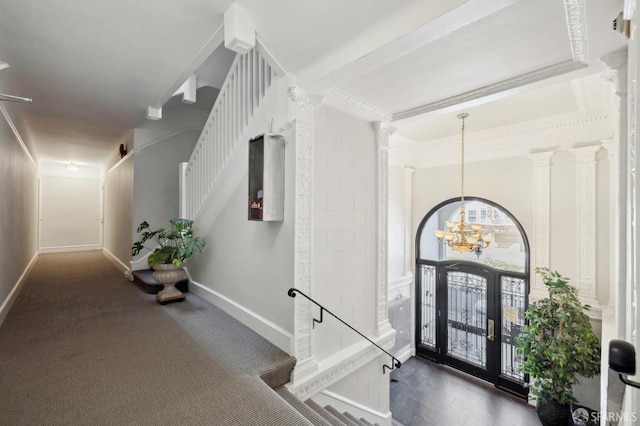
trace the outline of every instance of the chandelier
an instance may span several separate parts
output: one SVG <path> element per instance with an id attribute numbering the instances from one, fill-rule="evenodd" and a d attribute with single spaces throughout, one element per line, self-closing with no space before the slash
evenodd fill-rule
<path id="1" fill-rule="evenodd" d="M 468 113 L 462 113 L 456 116 L 462 120 L 461 141 L 461 196 L 460 221 L 445 221 L 446 230 L 434 230 L 435 235 L 440 242 L 444 241 L 451 249 L 461 253 L 474 252 L 479 256 L 484 248 L 488 247 L 493 239 L 493 235 L 489 233 L 481 233 L 483 226 L 482 224 L 465 222 L 464 185 L 464 132 L 465 128 L 464 121 L 469 115 Z"/>

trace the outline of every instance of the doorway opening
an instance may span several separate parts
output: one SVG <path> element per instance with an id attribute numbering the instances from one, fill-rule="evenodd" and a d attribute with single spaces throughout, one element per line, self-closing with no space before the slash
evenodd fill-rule
<path id="1" fill-rule="evenodd" d="M 528 379 L 518 371 L 524 357 L 516 352 L 516 337 L 521 333 L 525 323 L 524 314 L 528 304 L 530 251 L 527 237 L 520 223 L 505 209 L 489 200 L 465 196 L 465 209 L 469 222 L 483 224 L 483 230 L 494 233 L 494 241 L 480 252 L 459 253 L 453 250 L 445 243 L 439 243 L 433 230 L 444 229 L 445 221 L 458 220 L 461 206 L 460 198 L 450 199 L 434 207 L 423 219 L 418 228 L 416 239 L 416 350 L 417 355 L 451 366 L 525 398 L 528 390 L 523 386 Z"/>

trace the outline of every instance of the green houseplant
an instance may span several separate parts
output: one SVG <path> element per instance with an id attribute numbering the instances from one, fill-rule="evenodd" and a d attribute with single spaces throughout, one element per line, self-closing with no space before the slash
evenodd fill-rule
<path id="1" fill-rule="evenodd" d="M 589 305 L 582 305 L 578 298 L 578 290 L 569 284 L 569 280 L 556 271 L 552 272 L 547 268 L 536 268 L 536 272 L 542 279 L 549 293 L 549 297 L 531 303 L 525 313 L 527 322 L 519 339 L 518 351 L 526 356 L 520 370 L 531 376 L 532 380 L 528 385 L 537 402 L 537 411 L 543 425 L 552 424 L 567 424 L 570 414 L 569 405 L 576 401 L 573 392 L 573 386 L 578 383 L 578 375 L 588 378 L 600 373 L 600 344 L 592 329 L 589 319 L 585 312 L 589 309 Z M 556 417 L 564 415 L 564 419 Z"/>
<path id="2" fill-rule="evenodd" d="M 132 245 L 132 255 L 136 256 L 145 248 L 151 251 L 148 260 L 149 266 L 154 269 L 153 277 L 158 282 L 164 285 L 164 289 L 157 294 L 157 300 L 163 304 L 171 301 L 184 300 L 184 294 L 175 288 L 175 283 L 179 281 L 185 276 L 184 263 L 190 257 L 203 251 L 205 244 L 204 238 L 195 236 L 193 232 L 193 221 L 186 219 L 170 219 L 170 228 L 161 228 L 153 231 L 147 222 L 143 221 L 137 228 L 139 239 Z M 150 241 L 155 242 L 156 247 L 152 249 L 145 247 L 145 243 Z"/>

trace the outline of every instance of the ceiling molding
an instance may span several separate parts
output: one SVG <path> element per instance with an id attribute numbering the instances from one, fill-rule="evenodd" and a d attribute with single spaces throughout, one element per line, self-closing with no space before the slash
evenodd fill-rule
<path id="1" fill-rule="evenodd" d="M 392 121 L 398 121 L 453 106 L 461 104 L 550 78 L 588 67 L 588 47 L 584 0 L 565 0 L 565 11 L 568 33 L 572 54 L 572 59 L 561 62 L 526 73 L 489 85 L 454 96 L 399 112 L 393 114 Z"/>
<path id="2" fill-rule="evenodd" d="M 323 92 L 324 97 L 330 97 L 344 102 L 350 106 L 358 109 L 363 112 L 368 116 L 372 115 L 374 120 L 379 120 L 386 123 L 390 122 L 392 118 L 392 114 L 381 109 L 354 96 L 348 92 L 338 88 L 332 88 Z"/>
<path id="3" fill-rule="evenodd" d="M 475 132 L 465 133 L 465 163 L 525 156 L 535 152 L 548 151 L 567 150 L 613 137 L 614 125 L 612 118 L 605 113 L 567 117 L 557 117 Z M 397 165 L 409 164 L 419 168 L 429 168 L 456 164 L 460 163 L 459 136 L 452 136 L 442 139 L 420 143 L 392 138 L 390 145 L 390 163 Z"/>

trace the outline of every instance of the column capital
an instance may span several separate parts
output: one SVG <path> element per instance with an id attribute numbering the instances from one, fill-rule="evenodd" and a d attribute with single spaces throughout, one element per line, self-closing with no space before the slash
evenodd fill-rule
<path id="1" fill-rule="evenodd" d="M 601 145 L 599 143 L 598 145 L 594 145 L 582 147 L 575 148 L 568 150 L 576 157 L 576 163 L 584 163 L 595 162 L 596 158 L 596 153 L 601 149 Z"/>
<path id="2" fill-rule="evenodd" d="M 542 152 L 537 152 L 529 153 L 527 156 L 533 160 L 533 167 L 549 167 L 551 164 L 550 160 L 555 153 L 555 151 L 546 151 Z"/>
<path id="3" fill-rule="evenodd" d="M 292 120 L 300 120 L 313 123 L 313 114 L 315 111 L 321 104 L 324 98 L 322 96 L 311 94 L 298 87 L 289 87 L 287 92 L 291 101 L 290 115 Z"/>
<path id="4" fill-rule="evenodd" d="M 376 121 L 371 124 L 376 132 L 376 140 L 378 148 L 388 150 L 389 148 L 389 136 L 393 134 L 397 129 L 391 126 L 387 123 L 380 121 Z"/>

